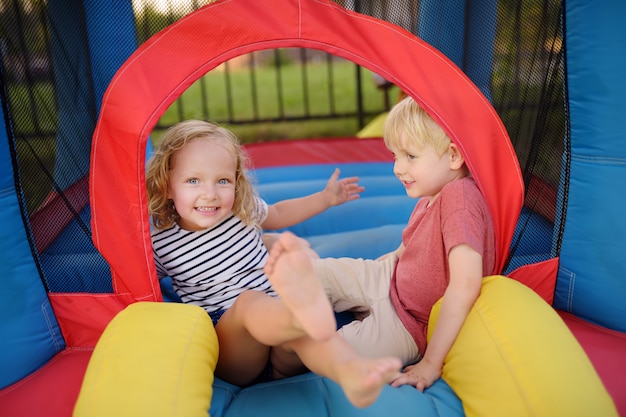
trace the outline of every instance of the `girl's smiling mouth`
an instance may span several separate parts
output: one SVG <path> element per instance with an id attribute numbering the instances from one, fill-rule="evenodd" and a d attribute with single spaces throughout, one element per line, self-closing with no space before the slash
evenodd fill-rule
<path id="1" fill-rule="evenodd" d="M 210 207 L 203 206 L 199 207 L 196 207 L 195 210 L 201 212 L 209 213 L 210 212 L 214 212 L 218 210 L 218 207 Z"/>

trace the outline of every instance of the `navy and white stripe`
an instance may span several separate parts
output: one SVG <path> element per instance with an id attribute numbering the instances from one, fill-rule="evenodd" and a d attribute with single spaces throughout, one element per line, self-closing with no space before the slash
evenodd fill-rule
<path id="1" fill-rule="evenodd" d="M 152 232 L 152 242 L 155 261 L 159 278 L 170 276 L 175 290 L 183 302 L 195 304 L 210 312 L 227 309 L 231 306 L 238 295 L 247 290 L 257 290 L 276 295 L 263 271 L 268 255 L 267 251 L 262 242 L 260 231 L 244 224 L 240 219 L 233 215 L 209 230 L 195 232 L 181 229 L 177 224 L 166 230 Z"/>

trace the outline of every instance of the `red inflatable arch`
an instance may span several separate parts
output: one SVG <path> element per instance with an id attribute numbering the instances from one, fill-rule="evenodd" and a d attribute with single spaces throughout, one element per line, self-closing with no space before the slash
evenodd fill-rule
<path id="1" fill-rule="evenodd" d="M 441 124 L 462 151 L 475 179 L 486 198 L 495 221 L 498 265 L 502 268 L 508 254 L 508 248 L 523 201 L 523 185 L 517 159 L 503 124 L 489 102 L 464 73 L 442 54 L 407 31 L 386 22 L 345 10 L 326 0 L 280 0 L 248 1 L 226 0 L 207 5 L 160 32 L 140 47 L 117 72 L 104 96 L 99 120 L 93 137 L 90 185 L 93 237 L 96 246 L 110 264 L 115 294 L 97 296 L 102 313 L 93 312 L 94 300 L 71 299 L 74 306 L 70 317 L 63 317 L 63 305 L 70 301 L 59 294 L 53 301 L 65 333 L 68 337 L 66 321 L 77 321 L 76 304 L 81 302 L 92 317 L 80 324 L 89 327 L 99 322 L 103 325 L 128 303 L 141 300 L 158 301 L 161 297 L 152 257 L 144 171 L 146 142 L 156 122 L 175 99 L 200 77 L 220 64 L 234 57 L 257 50 L 287 47 L 301 47 L 322 50 L 352 61 L 388 79 L 414 98 Z M 74 345 L 93 340 L 103 329 L 94 329 L 94 335 L 75 336 Z"/>

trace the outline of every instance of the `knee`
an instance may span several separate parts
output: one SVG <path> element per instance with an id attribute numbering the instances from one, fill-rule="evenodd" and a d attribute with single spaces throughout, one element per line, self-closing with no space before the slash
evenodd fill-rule
<path id="1" fill-rule="evenodd" d="M 245 314 L 250 310 L 250 306 L 265 295 L 265 294 L 258 291 L 251 290 L 247 290 L 238 295 L 232 306 L 228 310 L 229 315 L 236 320 L 240 322 L 244 321 Z"/>
<path id="2" fill-rule="evenodd" d="M 229 315 L 233 316 L 237 316 L 241 315 L 243 311 L 245 311 L 246 306 L 250 303 L 251 296 L 249 295 L 250 291 L 246 291 L 237 296 L 237 297 L 230 308 L 228 308 Z"/>

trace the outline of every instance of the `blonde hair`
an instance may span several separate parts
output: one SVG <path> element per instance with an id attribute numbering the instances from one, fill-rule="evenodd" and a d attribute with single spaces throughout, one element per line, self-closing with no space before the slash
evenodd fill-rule
<path id="1" fill-rule="evenodd" d="M 437 122 L 435 122 L 425 110 L 411 97 L 407 96 L 395 105 L 388 114 L 384 127 L 384 141 L 386 146 L 390 148 L 401 148 L 404 141 L 408 141 L 422 150 L 425 146 L 432 146 L 440 157 L 446 152 L 451 142 L 450 138 Z"/>
<path id="2" fill-rule="evenodd" d="M 154 227 L 161 230 L 171 227 L 179 218 L 172 200 L 168 196 L 171 165 L 174 154 L 192 140 L 200 138 L 213 140 L 222 145 L 232 156 L 236 163 L 235 199 L 232 212 L 241 219 L 244 224 L 259 227 L 255 219 L 257 195 L 246 170 L 248 158 L 237 137 L 229 130 L 209 122 L 198 120 L 187 120 L 174 125 L 166 131 L 158 147 L 149 161 L 146 176 L 146 180 L 148 199 L 148 208 Z"/>

